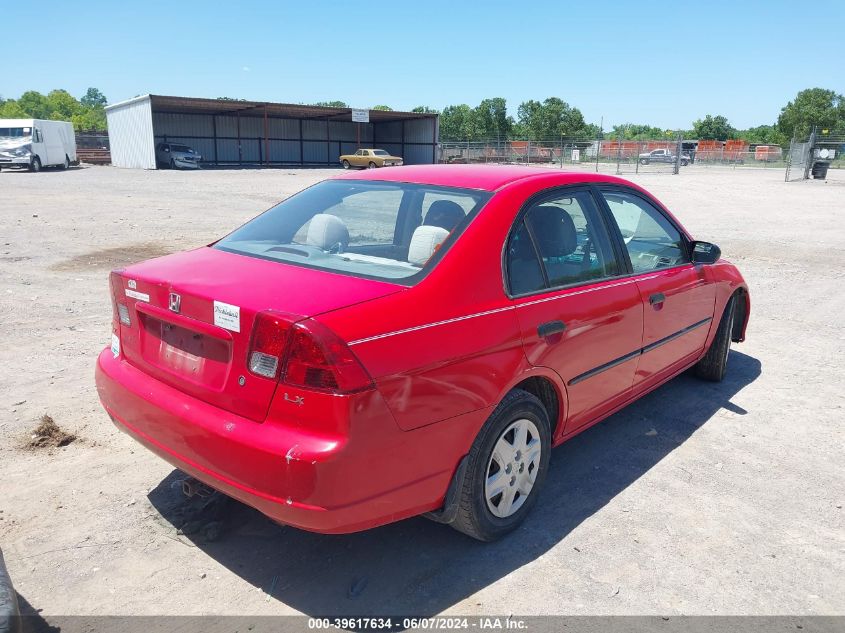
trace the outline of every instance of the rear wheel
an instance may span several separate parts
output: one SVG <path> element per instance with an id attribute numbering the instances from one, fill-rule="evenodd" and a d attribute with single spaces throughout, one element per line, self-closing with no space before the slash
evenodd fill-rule
<path id="1" fill-rule="evenodd" d="M 32 159 L 30 166 L 30 171 L 35 172 L 40 172 L 42 168 L 41 162 L 39 158 L 37 156 Z"/>
<path id="2" fill-rule="evenodd" d="M 377 166 L 374 162 L 370 161 L 368 165 L 368 169 L 375 169 Z"/>
<path id="3" fill-rule="evenodd" d="M 350 168 L 350 164 L 349 161 L 344 159 L 342 162 L 343 169 L 348 169 Z"/>
<path id="4" fill-rule="evenodd" d="M 731 297 L 725 308 L 714 339 L 706 354 L 695 366 L 695 374 L 702 379 L 717 382 L 723 381 L 726 370 L 729 353 L 735 313 L 735 297 Z"/>
<path id="5" fill-rule="evenodd" d="M 640 159 L 640 164 L 644 165 L 648 165 L 649 164 L 649 160 L 644 158 L 642 159 Z"/>
<path id="6" fill-rule="evenodd" d="M 509 393 L 487 420 L 473 444 L 467 457 L 467 469 L 459 495 L 457 516 L 451 525 L 456 529 L 478 540 L 493 541 L 513 530 L 523 521 L 536 502 L 548 468 L 551 445 L 551 431 L 547 412 L 538 398 L 525 391 L 517 389 Z"/>

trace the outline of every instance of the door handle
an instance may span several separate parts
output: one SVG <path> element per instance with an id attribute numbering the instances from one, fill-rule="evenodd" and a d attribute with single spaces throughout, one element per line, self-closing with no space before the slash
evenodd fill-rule
<path id="1" fill-rule="evenodd" d="M 666 298 L 663 293 L 656 293 L 649 296 L 649 304 L 654 305 L 659 304 L 664 302 Z"/>
<path id="2" fill-rule="evenodd" d="M 566 324 L 558 320 L 547 322 L 538 326 L 537 331 L 540 338 L 546 338 L 556 334 L 562 333 L 566 328 Z"/>

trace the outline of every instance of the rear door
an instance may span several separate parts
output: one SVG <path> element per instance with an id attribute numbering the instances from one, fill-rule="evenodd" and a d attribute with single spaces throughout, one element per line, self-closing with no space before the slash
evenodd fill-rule
<path id="1" fill-rule="evenodd" d="M 695 266 L 691 263 L 688 240 L 681 231 L 653 200 L 635 190 L 617 186 L 606 186 L 599 189 L 623 245 L 643 303 L 644 323 L 642 347 L 634 380 L 634 392 L 644 390 L 680 369 L 698 356 L 703 350 L 714 312 L 715 289 L 702 266 Z"/>
<path id="2" fill-rule="evenodd" d="M 630 396 L 642 335 L 642 302 L 635 282 L 619 278 L 625 272 L 621 254 L 610 238 L 605 220 L 589 187 L 569 187 L 552 190 L 529 204 L 517 218 L 507 247 L 506 258 L 508 290 L 515 303 L 525 351 L 530 364 L 551 368 L 559 374 L 566 386 L 568 403 L 564 433 L 573 431 L 625 401 Z"/>

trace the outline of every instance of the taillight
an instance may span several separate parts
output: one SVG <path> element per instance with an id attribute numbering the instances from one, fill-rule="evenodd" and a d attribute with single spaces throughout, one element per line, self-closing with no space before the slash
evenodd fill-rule
<path id="1" fill-rule="evenodd" d="M 249 370 L 254 374 L 268 378 L 276 378 L 283 359 L 289 332 L 292 322 L 291 316 L 272 312 L 263 312 L 256 315 L 252 336 L 248 361 Z"/>
<path id="2" fill-rule="evenodd" d="M 254 374 L 268 378 L 280 378 L 285 384 L 334 393 L 348 393 L 363 390 L 372 386 L 372 379 L 346 344 L 330 329 L 313 320 L 297 321 L 297 316 L 271 312 L 261 312 L 256 317 L 249 354 L 249 370 Z"/>
<path id="3" fill-rule="evenodd" d="M 123 302 L 124 294 L 122 280 L 119 271 L 112 271 L 110 274 L 110 286 L 112 295 L 114 328 L 116 329 L 119 323 L 128 327 L 131 323 L 128 306 Z"/>
<path id="4" fill-rule="evenodd" d="M 307 320 L 294 325 L 283 380 L 287 384 L 337 393 L 348 393 L 369 388 L 372 384 L 372 379 L 346 344 L 330 329 L 313 320 Z"/>

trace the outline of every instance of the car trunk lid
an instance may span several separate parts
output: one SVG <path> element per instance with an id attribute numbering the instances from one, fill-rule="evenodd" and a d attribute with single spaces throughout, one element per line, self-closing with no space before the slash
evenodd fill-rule
<path id="1" fill-rule="evenodd" d="M 230 253 L 212 248 L 201 248 L 132 265 L 113 276 L 112 288 L 116 301 L 127 306 L 131 325 L 120 324 L 120 347 L 125 360 L 143 371 L 191 396 L 257 421 L 264 420 L 278 381 L 248 372 L 248 357 L 253 324 L 258 313 L 268 310 L 281 311 L 302 319 L 400 291 L 403 286 L 322 271 Z"/>

